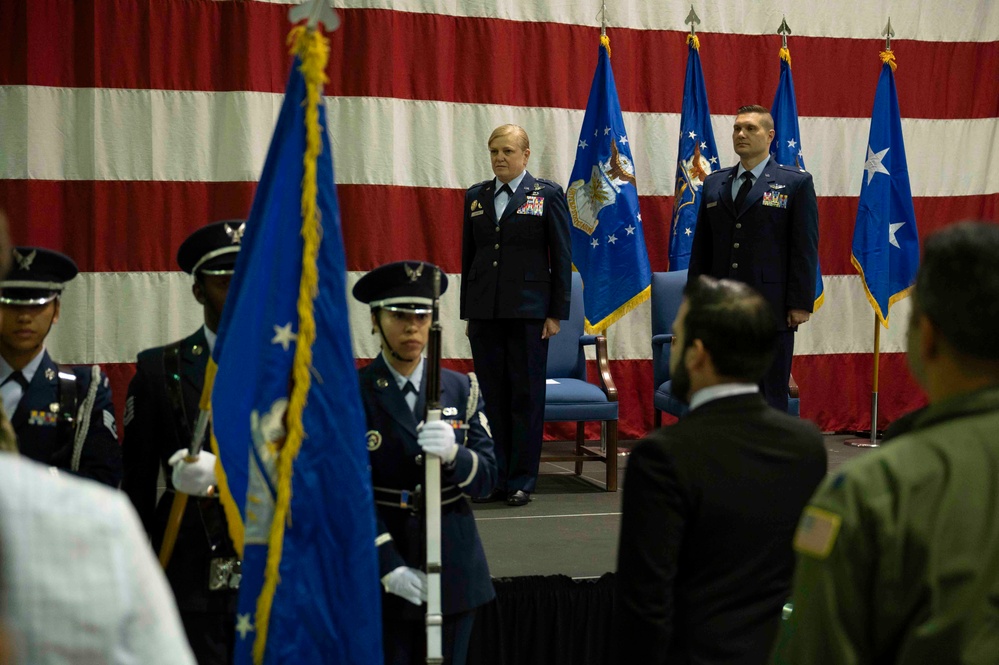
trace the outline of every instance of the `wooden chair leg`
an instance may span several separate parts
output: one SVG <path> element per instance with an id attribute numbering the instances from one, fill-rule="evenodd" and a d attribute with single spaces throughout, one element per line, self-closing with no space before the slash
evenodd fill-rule
<path id="1" fill-rule="evenodd" d="M 654 428 L 659 429 L 662 423 L 662 412 L 659 410 L 654 408 Z"/>
<path id="2" fill-rule="evenodd" d="M 582 458 L 584 454 L 582 449 L 585 442 L 585 422 L 579 420 L 576 425 L 575 455 L 579 457 L 575 460 L 574 468 L 575 475 L 580 476 L 582 472 L 583 463 Z"/>
<path id="3" fill-rule="evenodd" d="M 606 479 L 607 491 L 612 492 L 618 492 L 618 422 L 617 419 L 606 421 Z"/>

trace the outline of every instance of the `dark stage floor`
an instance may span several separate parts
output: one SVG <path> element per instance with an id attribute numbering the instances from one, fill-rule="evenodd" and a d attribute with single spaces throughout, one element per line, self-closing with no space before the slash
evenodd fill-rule
<path id="1" fill-rule="evenodd" d="M 615 569 L 616 551 L 620 514 L 621 493 L 603 492 L 604 464 L 585 462 L 583 474 L 589 481 L 574 476 L 571 462 L 542 464 L 537 489 L 530 504 L 517 509 L 502 504 L 473 504 L 479 529 L 493 578 L 560 574 L 578 578 L 597 577 Z M 842 443 L 848 436 L 826 435 L 826 447 L 829 457 L 829 472 L 834 471 L 847 460 L 862 454 L 869 449 L 847 446 Z M 568 450 L 570 443 L 545 443 L 545 453 L 555 452 L 563 445 Z M 619 470 L 622 488 L 627 457 L 620 457 Z M 635 442 L 624 441 L 621 446 L 626 449 Z"/>

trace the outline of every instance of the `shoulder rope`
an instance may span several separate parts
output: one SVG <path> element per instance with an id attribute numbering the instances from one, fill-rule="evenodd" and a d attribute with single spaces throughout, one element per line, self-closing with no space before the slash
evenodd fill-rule
<path id="1" fill-rule="evenodd" d="M 91 416 L 97 392 L 101 378 L 101 367 L 95 364 L 91 369 L 91 382 L 86 396 L 82 403 L 78 414 L 74 442 L 73 454 L 71 464 L 71 471 L 78 472 L 84 443 L 89 430 Z"/>

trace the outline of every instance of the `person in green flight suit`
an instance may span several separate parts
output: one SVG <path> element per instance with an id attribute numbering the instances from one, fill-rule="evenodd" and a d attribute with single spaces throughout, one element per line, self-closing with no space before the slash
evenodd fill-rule
<path id="1" fill-rule="evenodd" d="M 999 307 L 999 226 L 993 223 L 960 223 L 929 237 L 914 289 L 908 344 L 909 365 L 931 402 L 890 445 L 853 460 L 824 482 L 802 515 L 795 538 L 797 561 L 791 609 L 782 625 L 773 657 L 773 663 L 832 664 L 982 664 L 999 662 L 999 442 Z"/>

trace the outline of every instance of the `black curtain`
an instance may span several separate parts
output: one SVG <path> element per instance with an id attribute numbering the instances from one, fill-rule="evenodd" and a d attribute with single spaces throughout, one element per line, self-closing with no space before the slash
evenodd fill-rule
<path id="1" fill-rule="evenodd" d="M 576 580 L 566 576 L 528 576 L 493 580 L 498 597 L 493 602 L 480 608 L 476 616 L 467 665 L 607 665 L 613 662 L 610 655 L 614 594 L 614 576 L 609 572 L 598 579 Z"/>

